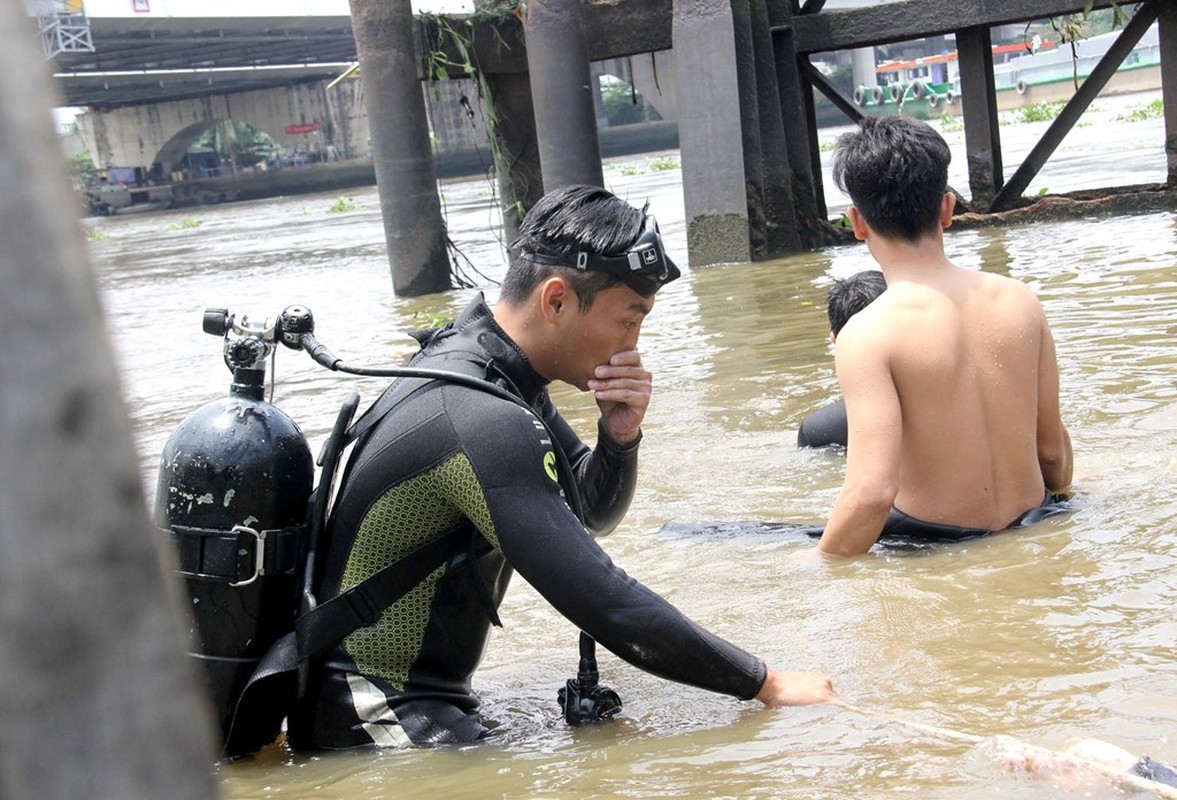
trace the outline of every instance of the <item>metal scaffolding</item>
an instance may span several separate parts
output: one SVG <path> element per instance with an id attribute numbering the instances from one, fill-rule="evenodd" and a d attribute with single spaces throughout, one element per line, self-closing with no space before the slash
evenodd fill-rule
<path id="1" fill-rule="evenodd" d="M 83 7 L 82 0 L 35 0 L 31 3 L 33 12 L 38 20 L 42 47 L 45 59 L 49 60 L 64 52 L 94 52 L 89 22 Z"/>

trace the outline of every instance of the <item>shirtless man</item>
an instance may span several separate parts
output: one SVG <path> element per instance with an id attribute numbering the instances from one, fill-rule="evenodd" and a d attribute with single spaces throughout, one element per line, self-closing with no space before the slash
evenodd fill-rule
<path id="1" fill-rule="evenodd" d="M 1059 377 L 1053 340 L 1040 303 L 1024 284 L 1009 278 L 954 266 L 945 256 L 942 230 L 950 224 L 956 196 L 946 191 L 950 151 L 941 137 L 927 124 L 904 117 L 866 117 L 858 130 L 838 140 L 833 178 L 854 203 L 848 212 L 856 238 L 864 241 L 885 275 L 888 291 L 848 321 L 839 336 L 834 363 L 849 415 L 846 477 L 817 548 L 824 555 L 849 557 L 866 552 L 885 530 L 939 538 L 965 538 L 1022 524 L 1071 483 L 1072 445 L 1059 413 Z"/>

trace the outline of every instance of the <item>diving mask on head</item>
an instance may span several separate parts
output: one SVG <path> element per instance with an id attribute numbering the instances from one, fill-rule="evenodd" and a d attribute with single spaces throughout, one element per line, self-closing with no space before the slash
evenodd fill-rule
<path id="1" fill-rule="evenodd" d="M 667 283 L 680 277 L 681 272 L 666 253 L 656 220 L 652 215 L 645 215 L 641 235 L 624 253 L 617 255 L 605 255 L 583 251 L 559 255 L 525 253 L 521 256 L 538 264 L 605 272 L 613 275 L 643 296 L 650 296 Z"/>

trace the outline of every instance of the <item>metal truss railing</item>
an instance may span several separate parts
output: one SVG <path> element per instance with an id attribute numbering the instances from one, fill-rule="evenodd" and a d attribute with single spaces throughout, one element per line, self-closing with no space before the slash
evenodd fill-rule
<path id="1" fill-rule="evenodd" d="M 47 61 L 64 52 L 94 52 L 89 22 L 82 5 L 82 0 L 34 0 L 31 11 L 37 16 L 44 55 Z"/>

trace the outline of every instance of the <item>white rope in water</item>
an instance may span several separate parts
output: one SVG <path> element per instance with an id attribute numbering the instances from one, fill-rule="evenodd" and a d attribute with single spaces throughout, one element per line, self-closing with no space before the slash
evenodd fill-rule
<path id="1" fill-rule="evenodd" d="M 1029 744 L 1009 737 L 1028 755 L 1074 765 L 1097 772 L 1124 786 L 1150 792 L 1162 798 L 1177 800 L 1177 788 L 1129 773 L 1123 772 L 1095 761 Z M 883 719 L 925 732 L 943 739 L 958 741 L 970 744 L 979 744 L 988 738 L 923 723 L 883 712 L 868 709 L 838 700 L 836 704 L 850 711 L 871 717 Z"/>

